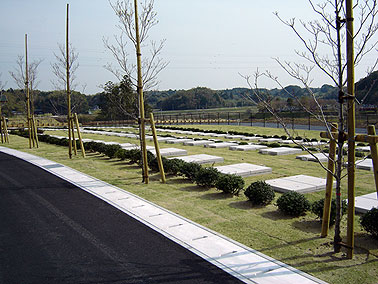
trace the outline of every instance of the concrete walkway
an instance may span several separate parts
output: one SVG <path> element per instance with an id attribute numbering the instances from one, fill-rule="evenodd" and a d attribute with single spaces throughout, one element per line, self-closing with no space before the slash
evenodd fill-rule
<path id="1" fill-rule="evenodd" d="M 70 168 L 49 160 L 26 153 L 0 146 L 1 152 L 20 158 L 41 168 L 63 179 L 115 207 L 173 241 L 246 283 L 277 284 L 302 283 L 300 284 L 320 283 L 324 282 L 294 268 L 282 263 L 254 250 L 167 210 L 128 192 Z"/>

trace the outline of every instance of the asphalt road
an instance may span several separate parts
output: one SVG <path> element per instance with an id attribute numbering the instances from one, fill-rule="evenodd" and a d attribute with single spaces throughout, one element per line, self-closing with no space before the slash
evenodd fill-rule
<path id="1" fill-rule="evenodd" d="M 172 283 L 242 283 L 235 278 L 120 211 L 97 198 L 67 182 L 35 166 L 12 156 L 0 153 L 0 283 L 13 283 L 17 284 L 38 283 Z"/>

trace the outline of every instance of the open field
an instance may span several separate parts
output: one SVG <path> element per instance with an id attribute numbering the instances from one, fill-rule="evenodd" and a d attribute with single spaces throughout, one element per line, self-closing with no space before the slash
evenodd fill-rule
<path id="1" fill-rule="evenodd" d="M 141 171 L 138 167 L 90 152 L 85 160 L 79 155 L 69 160 L 68 148 L 41 143 L 40 149 L 28 149 L 27 139 L 12 135 L 10 147 L 44 157 L 66 165 L 120 187 L 229 237 L 263 253 L 302 270 L 330 283 L 378 283 L 378 242 L 362 231 L 356 215 L 356 247 L 354 260 L 346 260 L 344 251 L 334 255 L 332 245 L 333 227 L 330 231 L 330 237 L 320 238 L 320 223 L 312 213 L 296 218 L 286 217 L 279 212 L 274 204 L 263 207 L 252 207 L 243 194 L 233 197 L 222 193 L 214 189 L 202 189 L 182 178 L 170 176 L 166 184 L 160 184 L 158 173 L 151 173 L 150 185 L 141 184 Z M 224 165 L 245 162 L 271 167 L 274 173 L 245 178 L 246 186 L 255 181 L 300 174 L 325 178 L 325 173 L 317 163 L 296 160 L 295 155 L 281 156 L 266 156 L 253 151 L 246 152 L 232 151 L 225 149 L 212 149 L 194 146 L 184 146 L 180 144 L 174 146 L 188 151 L 188 155 L 205 153 L 224 157 L 225 161 L 215 165 Z M 284 135 L 282 129 L 247 127 L 189 125 L 188 127 L 207 129 L 246 131 L 260 135 Z M 373 173 L 357 169 L 356 195 L 361 195 L 375 191 Z M 83 134 L 83 138 L 95 139 L 109 141 L 137 143 L 137 139 L 131 139 L 93 134 Z M 310 138 L 319 138 L 319 132 L 298 131 L 298 135 Z M 305 195 L 311 202 L 324 197 L 324 191 Z M 64 131 L 47 131 L 46 134 L 67 135 Z M 343 195 L 346 199 L 346 180 L 342 180 Z M 344 217 L 342 224 L 343 238 L 346 232 L 346 221 Z M 172 146 L 161 142 L 160 147 L 170 147 Z M 277 199 L 281 194 L 275 194 Z M 154 145 L 150 141 L 148 145 Z"/>

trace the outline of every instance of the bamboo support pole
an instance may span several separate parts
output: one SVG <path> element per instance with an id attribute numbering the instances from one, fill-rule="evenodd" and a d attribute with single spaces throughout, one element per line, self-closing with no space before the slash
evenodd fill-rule
<path id="1" fill-rule="evenodd" d="M 150 122 L 153 136 L 156 154 L 157 159 L 162 183 L 166 183 L 164 168 L 161 156 L 160 151 L 159 145 L 157 137 L 155 125 L 153 113 L 150 113 Z"/>
<path id="2" fill-rule="evenodd" d="M 3 115 L 2 119 L 3 117 L 3 131 L 5 135 L 4 134 L 5 140 L 5 142 L 9 143 L 9 137 L 7 127 L 6 119 Z"/>
<path id="3" fill-rule="evenodd" d="M 67 115 L 69 146 L 69 157 L 71 160 L 72 156 L 72 135 L 71 129 L 73 129 L 71 117 L 71 103 L 70 82 L 70 74 L 69 53 L 69 4 L 67 4 L 66 11 L 66 83 L 67 103 Z"/>
<path id="4" fill-rule="evenodd" d="M 145 136 L 145 119 L 143 89 L 142 67 L 141 58 L 140 37 L 139 32 L 139 28 L 138 9 L 137 0 L 134 0 L 135 27 L 136 35 L 136 50 L 137 62 L 138 84 L 139 103 L 140 119 L 140 124 L 141 130 L 140 132 L 141 136 L 141 140 L 143 168 L 143 179 L 146 184 L 148 184 L 149 180 L 148 174 L 147 155 L 146 143 Z"/>
<path id="5" fill-rule="evenodd" d="M 71 120 L 71 124 L 72 140 L 73 146 L 75 157 L 77 154 L 77 146 L 74 130 L 74 118 L 72 115 Z"/>
<path id="6" fill-rule="evenodd" d="M 370 145 L 372 159 L 373 163 L 373 168 L 375 181 L 377 196 L 378 199 L 378 154 L 377 143 L 375 142 L 371 142 L 373 143 L 369 143 Z M 375 136 L 376 134 L 375 126 L 373 125 L 369 125 L 368 128 L 368 135 L 372 135 Z"/>
<path id="7" fill-rule="evenodd" d="M 348 211 L 347 234 L 347 256 L 349 259 L 353 259 L 354 249 L 354 240 L 355 206 L 355 88 L 354 83 L 355 79 L 354 68 L 354 40 L 353 17 L 353 0 L 346 0 L 346 4 L 347 42 L 347 74 L 348 118 Z"/>
<path id="8" fill-rule="evenodd" d="M 32 148 L 32 132 L 31 128 L 32 128 L 31 124 L 30 115 L 31 115 L 30 110 L 30 95 L 29 84 L 28 65 L 28 57 L 27 38 L 27 34 L 25 34 L 25 87 L 27 106 L 27 118 L 28 128 L 29 144 L 29 148 Z"/>
<path id="9" fill-rule="evenodd" d="M 325 237 L 328 235 L 330 219 L 331 207 L 332 195 L 333 181 L 333 177 L 335 170 L 336 143 L 336 138 L 334 138 L 330 140 L 329 152 L 328 163 L 328 169 L 326 183 L 326 190 L 324 204 L 322 223 L 322 228 L 321 237 Z M 336 124 L 332 124 L 332 135 L 337 134 L 338 125 Z"/>
<path id="10" fill-rule="evenodd" d="M 38 149 L 39 145 L 37 129 L 35 121 L 34 115 L 31 116 L 32 133 L 32 137 L 33 147 L 37 147 Z"/>
<path id="11" fill-rule="evenodd" d="M 79 141 L 82 154 L 83 158 L 85 158 L 85 152 L 84 145 L 82 139 L 82 135 L 81 135 L 79 123 L 77 113 L 74 113 L 75 122 L 76 124 L 77 134 Z"/>
<path id="12" fill-rule="evenodd" d="M 4 138 L 6 137 L 3 137 L 4 133 L 3 120 L 1 119 L 0 122 L 0 129 L 1 143 L 4 143 Z M 1 105 L 0 106 L 0 119 L 1 117 L 2 118 L 2 114 Z"/>

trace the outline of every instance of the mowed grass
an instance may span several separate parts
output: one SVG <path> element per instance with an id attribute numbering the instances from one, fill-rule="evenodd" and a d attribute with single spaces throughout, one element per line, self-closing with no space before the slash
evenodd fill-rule
<path id="1" fill-rule="evenodd" d="M 94 153 L 88 153 L 84 160 L 79 153 L 71 161 L 68 157 L 68 148 L 42 143 L 39 149 L 28 149 L 27 139 L 11 135 L 9 147 L 47 158 L 66 165 L 115 185 L 155 203 L 270 256 L 330 283 L 378 283 L 378 242 L 361 230 L 358 215 L 355 220 L 355 256 L 353 260 L 346 259 L 344 251 L 337 254 L 333 253 L 332 241 L 334 232 L 332 227 L 328 238 L 320 238 L 320 222 L 312 213 L 296 218 L 287 217 L 280 213 L 274 204 L 263 207 L 253 207 L 243 194 L 233 197 L 212 189 L 201 188 L 180 177 L 169 176 L 166 184 L 159 183 L 159 173 L 150 173 L 150 182 L 147 186 L 141 182 L 141 170 L 136 166 Z M 325 172 L 317 163 L 295 160 L 295 155 L 281 156 L 265 156 L 254 151 L 242 152 L 225 149 L 213 149 L 160 143 L 160 147 L 174 147 L 187 150 L 189 154 L 205 153 L 224 157 L 224 164 L 230 164 L 244 162 L 268 166 L 274 170 L 272 174 L 245 178 L 246 186 L 255 181 L 299 174 L 325 177 Z M 373 172 L 356 170 L 356 196 L 375 191 Z M 247 127 L 216 126 L 216 129 L 246 131 L 261 135 L 281 135 L 282 129 Z M 130 139 L 103 135 L 83 134 L 84 138 L 88 138 L 109 141 L 138 143 L 137 139 Z M 324 191 L 305 195 L 311 202 L 324 197 Z M 319 133 L 311 131 L 299 135 L 311 138 L 319 138 Z M 342 197 L 346 199 L 346 180 L 342 180 Z M 342 236 L 346 240 L 346 217 L 342 223 Z M 195 126 L 204 129 L 215 129 L 214 126 Z M 53 133 L 59 135 L 67 135 L 62 131 Z M 281 194 L 275 194 L 277 199 Z"/>

